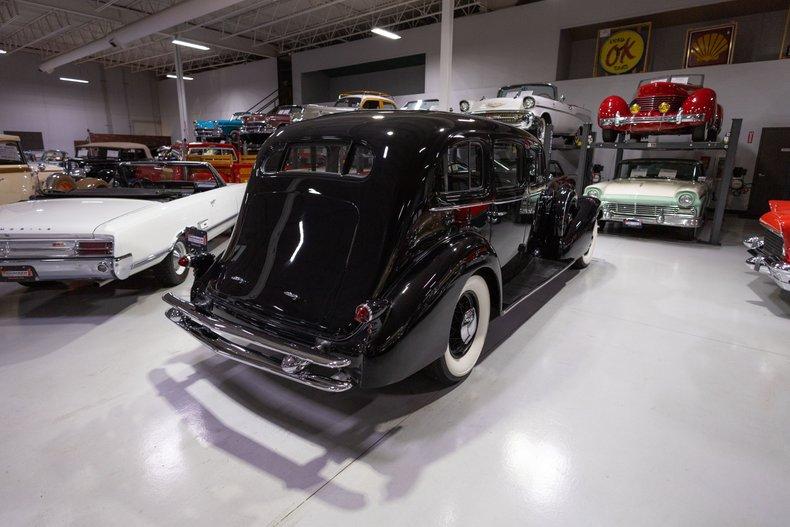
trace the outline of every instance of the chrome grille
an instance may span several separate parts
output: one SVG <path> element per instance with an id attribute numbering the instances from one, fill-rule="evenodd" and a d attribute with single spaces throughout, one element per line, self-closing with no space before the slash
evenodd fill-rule
<path id="1" fill-rule="evenodd" d="M 678 113 L 686 97 L 679 95 L 674 96 L 660 96 L 638 97 L 633 100 L 631 104 L 638 104 L 640 107 L 640 112 L 644 112 L 659 111 L 658 107 L 661 103 L 666 102 L 671 106 L 667 113 Z"/>
<path id="2" fill-rule="evenodd" d="M 605 206 L 605 210 L 616 214 L 637 216 L 654 217 L 659 215 L 674 214 L 678 214 L 679 210 L 678 207 L 635 204 L 617 203 L 607 203 Z"/>
<path id="3" fill-rule="evenodd" d="M 477 115 L 501 122 L 509 124 L 515 124 L 522 121 L 525 115 L 523 112 L 514 111 L 512 112 L 487 112 L 476 114 Z"/>
<path id="4" fill-rule="evenodd" d="M 763 252 L 771 256 L 784 260 L 783 252 L 784 244 L 783 238 L 767 228 L 764 238 Z"/>

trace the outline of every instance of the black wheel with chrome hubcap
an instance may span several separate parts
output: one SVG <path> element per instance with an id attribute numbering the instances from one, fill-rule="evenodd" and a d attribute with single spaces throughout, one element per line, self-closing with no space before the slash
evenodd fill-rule
<path id="1" fill-rule="evenodd" d="M 456 305 L 453 316 L 449 340 L 449 349 L 450 353 L 454 358 L 459 359 L 465 355 L 471 347 L 477 330 L 478 322 L 478 303 L 477 298 L 472 291 L 466 291 L 461 297 Z"/>

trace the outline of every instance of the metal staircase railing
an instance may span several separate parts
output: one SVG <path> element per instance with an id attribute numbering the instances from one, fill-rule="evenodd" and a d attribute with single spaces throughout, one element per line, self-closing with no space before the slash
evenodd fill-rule
<path id="1" fill-rule="evenodd" d="M 279 90 L 275 89 L 274 91 L 270 93 L 250 107 L 247 111 L 252 113 L 256 113 L 261 112 L 270 108 L 277 105 L 279 98 Z"/>

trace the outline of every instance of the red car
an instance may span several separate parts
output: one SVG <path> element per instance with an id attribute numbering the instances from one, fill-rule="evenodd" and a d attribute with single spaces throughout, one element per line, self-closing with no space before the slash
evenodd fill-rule
<path id="1" fill-rule="evenodd" d="M 300 118 L 304 107 L 296 105 L 280 105 L 273 110 L 267 113 L 258 113 L 247 115 L 242 117 L 242 126 L 240 130 L 240 138 L 245 147 L 249 147 L 254 150 L 258 148 L 275 130 Z"/>
<path id="2" fill-rule="evenodd" d="M 757 235 L 748 237 L 744 240 L 744 244 L 749 250 L 751 256 L 747 259 L 747 263 L 753 270 L 769 274 L 777 285 L 785 291 L 790 291 L 790 201 L 782 201 L 774 200 L 769 202 L 770 211 L 761 216 L 760 223 L 765 229 L 764 236 Z"/>
<path id="3" fill-rule="evenodd" d="M 603 142 L 614 142 L 619 134 L 627 133 L 636 140 L 648 135 L 671 134 L 691 134 L 694 142 L 716 141 L 723 119 L 723 109 L 717 102 L 715 90 L 703 87 L 704 75 L 693 74 L 665 76 L 640 82 L 635 98 L 630 103 L 618 96 L 609 96 L 601 103 L 598 113 L 598 123 L 602 130 Z"/>
<path id="4" fill-rule="evenodd" d="M 228 143 L 191 142 L 187 146 L 185 160 L 209 162 L 218 172 L 226 183 L 245 183 L 249 178 L 255 156 L 244 156 L 235 144 Z M 171 146 L 172 157 L 165 157 L 165 159 L 182 159 L 184 154 L 182 143 L 177 143 Z"/>

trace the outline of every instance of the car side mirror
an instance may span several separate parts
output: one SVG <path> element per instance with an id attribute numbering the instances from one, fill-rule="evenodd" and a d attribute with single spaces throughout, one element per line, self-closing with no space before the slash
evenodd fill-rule
<path id="1" fill-rule="evenodd" d="M 563 102 L 566 100 L 566 97 L 563 93 L 562 95 L 560 95 L 559 99 L 562 103 Z"/>

